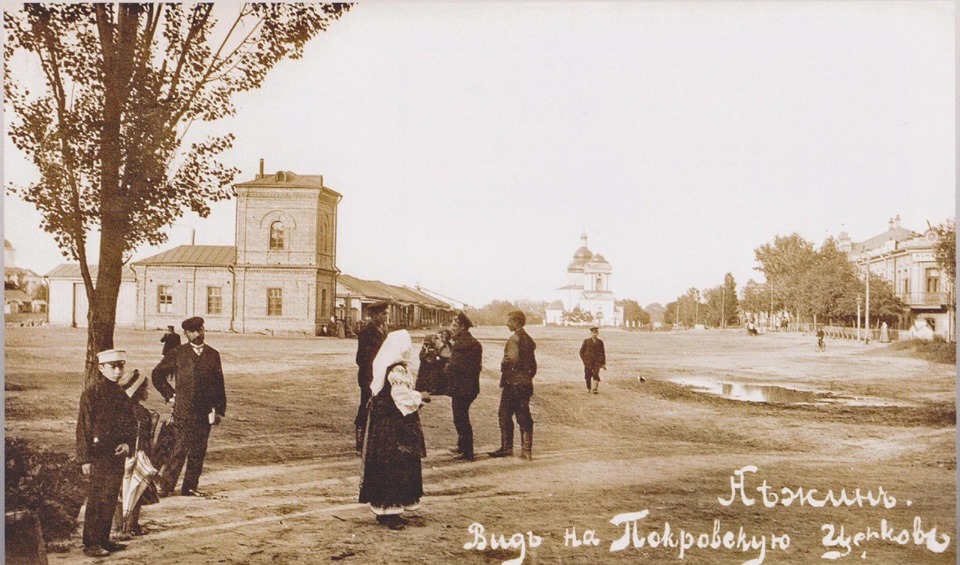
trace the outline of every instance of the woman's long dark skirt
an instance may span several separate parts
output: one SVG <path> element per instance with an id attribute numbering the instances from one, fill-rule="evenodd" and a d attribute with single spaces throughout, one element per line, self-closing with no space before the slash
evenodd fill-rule
<path id="1" fill-rule="evenodd" d="M 421 458 L 426 455 L 424 438 L 418 412 L 405 416 L 397 409 L 390 395 L 389 380 L 377 395 L 371 399 L 363 451 L 359 501 L 377 508 L 410 506 L 418 503 L 423 494 Z"/>

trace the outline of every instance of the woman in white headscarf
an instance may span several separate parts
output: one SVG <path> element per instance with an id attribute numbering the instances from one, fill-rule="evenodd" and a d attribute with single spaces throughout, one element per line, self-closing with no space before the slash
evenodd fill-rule
<path id="1" fill-rule="evenodd" d="M 425 443 L 418 412 L 423 403 L 430 401 L 429 395 L 414 390 L 414 378 L 409 366 L 412 343 L 409 333 L 404 329 L 388 333 L 373 362 L 373 377 L 363 452 L 359 501 L 369 503 L 378 523 L 386 525 L 392 529 L 402 529 L 405 522 L 401 515 L 405 511 L 417 510 L 423 493 L 421 459 L 426 456 Z"/>

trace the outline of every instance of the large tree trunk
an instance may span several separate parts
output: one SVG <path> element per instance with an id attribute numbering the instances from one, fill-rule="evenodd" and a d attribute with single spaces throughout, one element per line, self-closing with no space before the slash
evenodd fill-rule
<path id="1" fill-rule="evenodd" d="M 100 213 L 101 237 L 97 281 L 88 313 L 88 333 L 86 385 L 90 386 L 97 379 L 98 371 L 95 353 L 114 347 L 114 331 L 117 301 L 121 282 L 127 223 L 129 214 L 121 186 L 121 166 L 123 155 L 121 144 L 121 126 L 124 107 L 129 94 L 129 82 L 133 69 L 132 60 L 137 28 L 139 6 L 118 4 L 117 9 L 117 22 L 113 22 L 109 11 L 102 5 L 97 5 L 97 17 L 104 63 L 104 95 L 102 137 L 99 154 L 101 162 Z"/>

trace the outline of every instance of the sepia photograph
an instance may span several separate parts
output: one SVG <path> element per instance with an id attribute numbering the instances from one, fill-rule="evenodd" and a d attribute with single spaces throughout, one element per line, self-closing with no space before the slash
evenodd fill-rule
<path id="1" fill-rule="evenodd" d="M 956 376 L 957 8 L 955 1 L 757 2 L 752 1 L 244 3 L 3 2 L 3 124 L 5 564 L 151 563 L 546 564 L 951 564 L 957 562 Z"/>

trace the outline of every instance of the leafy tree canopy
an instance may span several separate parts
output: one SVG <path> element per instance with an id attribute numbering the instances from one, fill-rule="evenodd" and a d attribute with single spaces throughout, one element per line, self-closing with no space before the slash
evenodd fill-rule
<path id="1" fill-rule="evenodd" d="M 95 354 L 112 346 L 122 264 L 141 243 L 161 244 L 167 239 L 162 230 L 188 209 L 206 217 L 210 203 L 229 198 L 229 185 L 237 172 L 216 160 L 234 143 L 230 133 L 187 142 L 192 123 L 214 121 L 234 114 L 233 95 L 261 86 L 268 72 L 283 58 L 300 58 L 306 43 L 349 9 L 347 4 L 228 3 L 215 8 L 213 3 L 77 3 L 49 4 L 31 3 L 4 13 L 4 105 L 13 112 L 7 133 L 15 146 L 29 156 L 39 173 L 36 181 L 25 186 L 9 185 L 6 189 L 36 206 L 42 217 L 41 227 L 52 234 L 65 255 L 79 261 L 90 307 L 88 313 L 87 383 L 96 378 Z M 89 232 L 100 229 L 98 281 L 91 280 L 86 247 Z M 220 26 L 215 12 L 229 15 Z M 40 78 L 32 80 L 31 70 L 38 69 Z"/>

